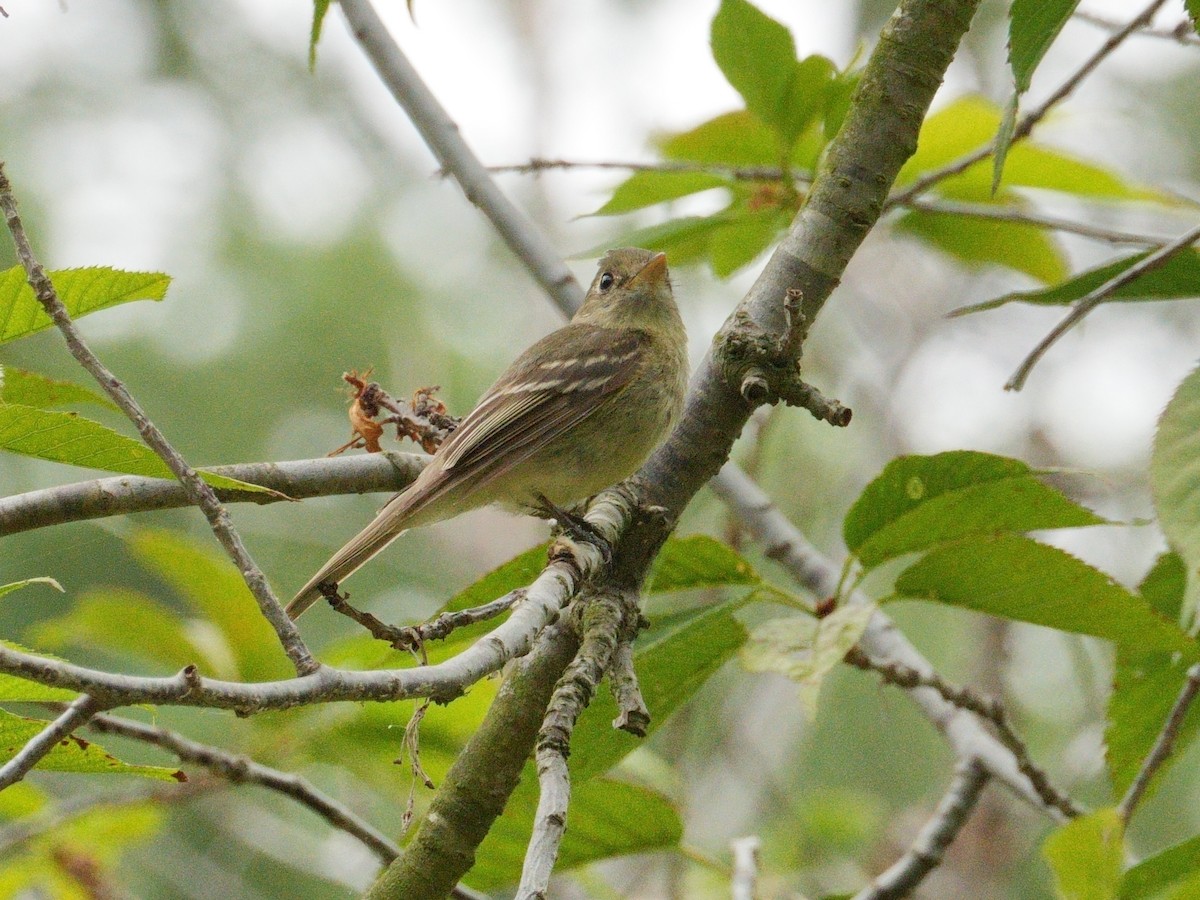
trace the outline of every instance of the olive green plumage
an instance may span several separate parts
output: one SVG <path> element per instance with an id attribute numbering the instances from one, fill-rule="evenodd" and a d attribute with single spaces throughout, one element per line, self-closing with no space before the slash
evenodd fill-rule
<path id="1" fill-rule="evenodd" d="M 297 594 L 286 609 L 294 619 L 321 597 L 321 585 L 340 583 L 408 528 L 429 524 L 493 502 L 524 510 L 536 508 L 538 494 L 563 507 L 581 500 L 631 475 L 665 436 L 682 408 L 688 373 L 686 335 L 673 298 L 664 255 L 626 247 L 605 254 L 581 308 L 569 324 L 536 342 L 510 366 L 442 445 L 418 478 L 384 506 L 374 520 L 330 559 Z"/>

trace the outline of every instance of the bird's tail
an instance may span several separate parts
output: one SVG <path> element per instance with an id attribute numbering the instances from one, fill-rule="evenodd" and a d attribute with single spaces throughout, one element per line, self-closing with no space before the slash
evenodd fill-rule
<path id="1" fill-rule="evenodd" d="M 371 523 L 330 558 L 293 598 L 286 608 L 286 612 L 293 620 L 297 618 L 323 596 L 321 586 L 329 584 L 338 584 L 357 570 L 382 550 L 408 528 L 406 509 L 397 503 L 403 501 L 405 495 L 400 495 L 387 504 Z"/>

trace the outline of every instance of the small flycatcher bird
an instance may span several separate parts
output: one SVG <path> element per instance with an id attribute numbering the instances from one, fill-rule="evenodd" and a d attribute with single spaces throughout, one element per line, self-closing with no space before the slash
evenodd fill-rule
<path id="1" fill-rule="evenodd" d="M 509 367 L 440 447 L 417 479 L 384 506 L 374 520 L 326 563 L 292 599 L 286 610 L 294 620 L 322 596 L 322 589 L 339 584 L 409 528 L 425 525 L 495 502 L 527 512 L 542 510 L 542 498 L 564 508 L 630 476 L 665 437 L 682 408 L 688 374 L 686 334 L 671 291 L 665 255 L 631 247 L 608 252 L 602 259 L 582 306 L 569 324 L 536 342 Z"/>

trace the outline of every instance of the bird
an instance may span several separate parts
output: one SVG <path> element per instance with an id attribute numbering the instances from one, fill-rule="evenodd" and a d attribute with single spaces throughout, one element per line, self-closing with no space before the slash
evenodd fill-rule
<path id="1" fill-rule="evenodd" d="M 509 366 L 440 446 L 418 478 L 384 505 L 372 522 L 335 553 L 298 592 L 287 606 L 288 616 L 295 619 L 408 529 L 451 518 L 469 510 L 494 503 L 522 513 L 559 512 L 629 477 L 665 438 L 682 410 L 689 372 L 686 333 L 673 293 L 664 253 L 635 248 L 610 249 L 602 258 L 582 304 L 569 323 L 535 342 Z"/>

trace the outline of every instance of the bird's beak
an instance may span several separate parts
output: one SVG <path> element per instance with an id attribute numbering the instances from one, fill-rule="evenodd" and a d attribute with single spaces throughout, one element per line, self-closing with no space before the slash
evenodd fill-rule
<path id="1" fill-rule="evenodd" d="M 653 284 L 661 281 L 666 277 L 667 265 L 665 253 L 659 252 L 652 257 L 633 277 L 626 285 L 630 287 L 641 284 Z"/>

